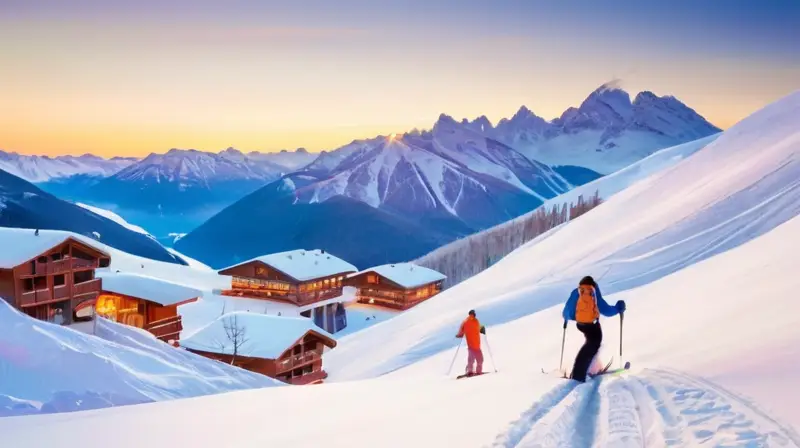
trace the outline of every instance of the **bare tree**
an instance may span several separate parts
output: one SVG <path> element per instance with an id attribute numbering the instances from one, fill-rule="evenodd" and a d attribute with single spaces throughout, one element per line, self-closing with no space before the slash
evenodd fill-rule
<path id="1" fill-rule="evenodd" d="M 248 341 L 246 328 L 238 323 L 238 314 L 233 314 L 235 315 L 225 318 L 223 324 L 227 339 L 232 345 L 233 350 L 231 362 L 231 365 L 234 365 L 237 356 L 242 346 Z"/>

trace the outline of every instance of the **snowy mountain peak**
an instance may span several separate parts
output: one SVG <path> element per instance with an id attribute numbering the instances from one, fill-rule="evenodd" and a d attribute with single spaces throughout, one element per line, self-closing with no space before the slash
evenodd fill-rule
<path id="1" fill-rule="evenodd" d="M 0 150 L 0 169 L 31 182 L 37 183 L 66 178 L 77 175 L 84 175 L 102 177 L 109 176 L 134 163 L 137 159 L 117 157 L 108 159 L 90 154 L 86 154 L 79 156 L 64 155 L 55 157 L 31 155 L 22 155 L 16 152 L 7 152 Z"/>

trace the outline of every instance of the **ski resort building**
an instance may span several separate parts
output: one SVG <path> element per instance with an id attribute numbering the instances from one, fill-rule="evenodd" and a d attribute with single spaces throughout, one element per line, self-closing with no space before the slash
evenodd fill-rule
<path id="1" fill-rule="evenodd" d="M 341 259 L 322 250 L 296 250 L 263 256 L 220 270 L 218 274 L 232 276 L 231 289 L 221 290 L 220 295 L 261 299 L 267 301 L 289 304 L 299 309 L 299 314 L 312 320 L 319 327 L 333 334 L 345 328 L 347 324 L 343 293 L 344 281 L 348 274 L 357 272 L 357 268 Z"/>
<path id="2" fill-rule="evenodd" d="M 320 384 L 328 376 L 322 366 L 322 358 L 325 347 L 332 349 L 337 344 L 332 335 L 314 325 L 312 321 L 303 317 L 281 317 L 245 312 L 233 312 L 221 316 L 196 332 L 181 343 L 182 347 L 194 353 L 248 370 L 268 376 L 292 385 Z"/>
<path id="3" fill-rule="evenodd" d="M 446 276 L 431 269 L 410 263 L 400 263 L 377 266 L 351 275 L 345 280 L 346 285 L 357 288 L 356 298 L 358 302 L 376 305 L 394 309 L 406 310 L 432 297 L 440 292 Z"/>
<path id="4" fill-rule="evenodd" d="M 46 230 L 0 228 L 0 297 L 24 313 L 34 318 L 60 324 L 71 324 L 75 317 L 75 311 L 85 303 L 93 304 L 101 289 L 101 280 L 95 276 L 95 269 L 109 266 L 110 256 L 100 249 L 69 232 Z"/>
<path id="5" fill-rule="evenodd" d="M 97 276 L 102 279 L 102 289 L 96 301 L 96 313 L 116 322 L 146 330 L 165 342 L 178 341 L 183 328 L 182 318 L 178 313 L 178 306 L 195 301 L 202 295 L 202 291 L 151 277 L 133 274 L 98 271 Z M 87 306 L 77 312 L 79 318 L 91 318 L 91 308 Z"/>

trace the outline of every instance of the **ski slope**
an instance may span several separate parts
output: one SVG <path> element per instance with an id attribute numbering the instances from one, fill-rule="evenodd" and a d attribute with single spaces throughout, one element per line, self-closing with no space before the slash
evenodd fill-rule
<path id="1" fill-rule="evenodd" d="M 798 340 L 796 320 L 779 305 L 761 308 L 763 284 L 773 284 L 769 292 L 789 303 L 800 284 L 795 272 L 795 256 L 785 248 L 800 249 L 800 217 L 746 244 L 629 293 L 629 316 L 626 321 L 626 357 L 636 365 L 660 365 L 658 354 L 664 345 L 684 347 L 663 362 L 674 367 L 633 368 L 629 374 L 580 385 L 540 373 L 540 366 L 557 364 L 559 339 L 558 309 L 535 315 L 539 319 L 489 330 L 495 350 L 512 336 L 527 336 L 541 344 L 519 344 L 493 353 L 503 370 L 480 377 L 456 381 L 445 376 L 452 353 L 427 366 L 431 377 L 395 375 L 367 380 L 325 384 L 320 386 L 270 388 L 78 413 L 0 419 L 0 430 L 9 446 L 48 447 L 65 431 L 92 433 L 92 438 L 59 440 L 59 447 L 107 447 L 108 440 L 114 440 L 114 447 L 141 447 L 139 438 L 115 438 L 120 423 L 149 428 L 160 436 L 148 440 L 148 446 L 167 447 L 179 443 L 186 446 L 304 446 L 361 447 L 454 446 L 479 447 L 588 446 L 587 440 L 595 441 L 595 446 L 637 447 L 742 445 L 800 447 L 797 414 L 791 422 L 773 415 L 789 415 L 796 400 L 800 366 L 776 362 L 771 371 L 763 365 L 748 365 L 729 347 L 748 337 L 758 344 L 765 327 L 785 329 L 759 345 L 763 348 L 775 347 L 773 339 Z M 714 307 L 702 307 L 696 318 L 676 326 L 681 309 L 714 291 L 725 281 L 740 292 L 733 313 L 766 309 L 745 336 L 726 343 L 731 334 L 723 334 L 702 345 L 696 332 L 713 320 Z M 774 383 L 771 403 L 766 396 L 756 396 L 758 403 L 718 383 L 724 369 L 751 377 L 751 383 L 771 382 L 779 370 L 791 382 Z M 730 362 L 713 368 L 701 356 L 708 347 L 724 348 Z M 677 299 L 674 310 L 658 319 L 635 319 L 633 313 L 664 312 L 664 302 Z M 684 334 L 676 344 L 667 339 L 665 327 Z M 797 347 L 772 354 L 790 358 L 800 355 Z M 655 340 L 655 347 L 640 342 L 655 334 L 665 334 Z M 514 352 L 524 351 L 519 364 L 513 366 Z M 569 338 L 570 350 L 577 347 L 574 329 Z M 614 342 L 617 335 L 609 331 L 605 338 Z M 707 285 L 693 295 L 693 285 Z M 493 370 L 487 355 L 487 370 Z"/>
<path id="2" fill-rule="evenodd" d="M 771 230 L 800 213 L 800 132 L 800 95 L 799 91 L 763 109 L 735 125 L 701 150 L 682 161 L 632 185 L 590 212 L 532 241 L 477 276 L 450 289 L 384 324 L 342 340 L 341 346 L 326 359 L 332 381 L 363 379 L 392 373 L 406 376 L 414 374 L 434 375 L 425 360 L 436 355 L 450 356 L 458 341 L 452 337 L 469 309 L 476 309 L 481 322 L 489 326 L 506 324 L 563 303 L 582 275 L 595 275 L 605 295 L 642 286 L 737 246 Z M 513 341 L 493 345 L 517 346 Z"/>
<path id="3" fill-rule="evenodd" d="M 753 114 L 689 157 L 621 191 L 596 209 L 525 245 L 489 269 L 409 311 L 339 340 L 337 348 L 324 356 L 329 382 L 320 386 L 270 388 L 94 411 L 0 419 L 0 432 L 8 446 L 43 447 L 47 446 L 106 447 L 111 439 L 115 447 L 141 446 L 142 438 L 118 436 L 120 426 L 149 428 L 148 446 L 310 446 L 359 447 L 462 446 L 470 447 L 585 446 L 643 447 L 682 446 L 799 446 L 800 363 L 792 362 L 800 357 L 800 318 L 794 312 L 800 287 L 796 255 L 800 248 L 800 100 L 799 91 Z M 587 273 L 596 276 L 607 301 L 626 300 L 623 357 L 635 367 L 624 375 L 606 377 L 580 385 L 541 372 L 558 368 L 562 332 L 561 305 L 579 278 Z M 464 369 L 465 354 L 454 335 L 471 307 L 488 329 L 484 345 L 486 376 L 456 381 L 451 378 Z M 604 339 L 600 357 L 603 361 L 619 355 L 620 318 L 602 319 Z M 565 364 L 570 364 L 583 339 L 572 324 L 566 335 Z M 64 439 L 57 434 L 88 433 L 88 438 Z"/>

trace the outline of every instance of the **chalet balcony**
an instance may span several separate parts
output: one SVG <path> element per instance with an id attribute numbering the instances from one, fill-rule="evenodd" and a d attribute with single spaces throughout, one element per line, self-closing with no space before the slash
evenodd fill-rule
<path id="1" fill-rule="evenodd" d="M 161 340 L 166 342 L 171 339 L 178 339 L 179 335 L 183 328 L 182 325 L 182 316 L 174 316 L 171 317 L 152 322 L 146 325 L 144 329 L 148 331 Z"/>
<path id="2" fill-rule="evenodd" d="M 99 293 L 101 289 L 101 279 L 97 278 L 99 279 L 94 279 L 84 282 L 73 285 L 73 296 L 77 296 L 87 294 L 95 293 Z"/>
<path id="3" fill-rule="evenodd" d="M 321 359 L 321 354 L 315 351 L 310 351 L 297 355 L 292 355 L 287 359 L 278 361 L 277 366 L 277 371 L 279 374 L 296 368 L 302 367 L 313 362 Z"/>
<path id="4" fill-rule="evenodd" d="M 300 306 L 304 306 L 318 302 L 342 296 L 342 287 L 300 293 L 290 292 L 288 294 L 284 291 L 280 292 L 269 291 L 261 289 L 248 289 L 236 288 L 220 291 L 220 295 L 236 297 L 238 296 L 245 297 L 287 302 Z"/>
<path id="5" fill-rule="evenodd" d="M 53 288 L 53 300 L 61 299 L 65 299 L 69 298 L 70 294 L 70 288 L 66 285 L 58 285 Z"/>
<path id="6" fill-rule="evenodd" d="M 99 268 L 99 261 L 95 260 L 87 260 L 76 258 L 66 258 L 60 260 L 50 261 L 43 263 L 36 262 L 32 264 L 25 264 L 19 268 L 21 276 L 46 275 L 56 274 L 68 272 L 72 270 L 93 269 Z"/>
<path id="7" fill-rule="evenodd" d="M 321 370 L 299 376 L 291 378 L 289 379 L 288 383 L 294 385 L 305 385 L 310 384 L 316 382 L 320 382 L 328 377 L 328 373 L 323 370 Z"/>
<path id="8" fill-rule="evenodd" d="M 22 293 L 20 297 L 20 306 L 25 307 L 23 306 L 35 305 L 35 304 L 48 302 L 53 300 L 53 295 L 50 290 L 45 288 L 43 289 L 32 291 Z"/>

